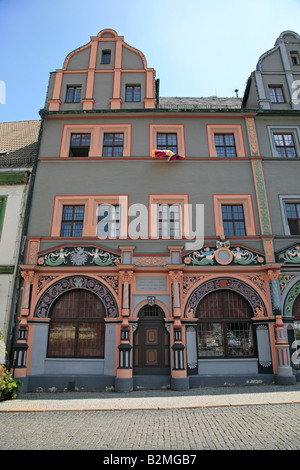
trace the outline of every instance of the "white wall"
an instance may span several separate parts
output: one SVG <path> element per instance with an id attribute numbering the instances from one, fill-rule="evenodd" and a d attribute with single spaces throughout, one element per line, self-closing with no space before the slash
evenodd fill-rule
<path id="1" fill-rule="evenodd" d="M 23 220 L 25 205 L 25 200 L 27 193 L 27 185 L 22 184 L 18 185 L 0 185 L 0 196 L 7 196 L 6 204 L 0 240 L 0 266 L 15 266 L 18 260 L 18 256 L 20 244 L 20 239 L 22 232 Z M 13 295 L 15 272 L 13 275 L 9 274 L 0 274 L 0 330 L 4 330 L 5 341 L 7 337 L 7 330 L 9 323 L 9 318 L 11 310 L 11 303 Z"/>

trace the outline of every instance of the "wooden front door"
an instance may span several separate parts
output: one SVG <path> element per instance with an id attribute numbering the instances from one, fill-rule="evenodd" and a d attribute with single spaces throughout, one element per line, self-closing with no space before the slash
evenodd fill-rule
<path id="1" fill-rule="evenodd" d="M 164 314 L 161 308 L 156 305 L 152 306 L 147 305 L 140 310 L 139 317 L 138 327 L 134 335 L 134 374 L 164 374 L 168 375 L 170 373 L 169 354 L 169 334 L 166 330 L 164 322 Z"/>

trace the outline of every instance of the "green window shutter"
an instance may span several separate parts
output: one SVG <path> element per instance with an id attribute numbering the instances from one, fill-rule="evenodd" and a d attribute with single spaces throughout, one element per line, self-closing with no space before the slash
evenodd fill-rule
<path id="1" fill-rule="evenodd" d="M 5 209 L 7 200 L 7 196 L 0 196 L 0 234 L 1 236 L 4 219 Z"/>

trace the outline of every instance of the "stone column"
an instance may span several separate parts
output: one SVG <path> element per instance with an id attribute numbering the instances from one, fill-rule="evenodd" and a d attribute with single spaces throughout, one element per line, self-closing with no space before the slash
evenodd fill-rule
<path id="1" fill-rule="evenodd" d="M 116 39 L 115 46 L 115 54 L 114 73 L 113 86 L 112 97 L 110 100 L 110 109 L 121 109 L 122 105 L 121 94 L 122 69 L 122 37 Z"/>
<path id="2" fill-rule="evenodd" d="M 189 380 L 187 376 L 186 355 L 186 343 L 185 330 L 182 325 L 181 320 L 181 299 L 180 295 L 182 280 L 182 271 L 170 271 L 169 273 L 172 285 L 172 312 L 174 320 L 171 331 L 171 348 L 172 352 L 171 361 L 171 388 L 174 390 L 189 390 Z"/>
<path id="3" fill-rule="evenodd" d="M 97 60 L 98 42 L 97 38 L 91 38 L 90 55 L 88 68 L 87 75 L 87 80 L 86 85 L 85 96 L 82 100 L 82 109 L 85 110 L 90 109 L 94 109 L 94 103 L 95 103 L 93 95 L 94 90 L 95 74 L 96 64 Z"/>
<path id="4" fill-rule="evenodd" d="M 273 306 L 276 320 L 275 323 L 275 347 L 277 355 L 277 362 L 278 360 L 276 379 L 276 384 L 292 384 L 296 383 L 296 378 L 293 374 L 293 370 L 291 366 L 289 346 L 282 318 L 282 315 L 280 307 L 279 288 L 278 284 L 281 273 L 279 269 L 271 269 L 267 272 L 270 283 L 270 287 L 272 295 Z"/>
<path id="5" fill-rule="evenodd" d="M 21 274 L 24 280 L 23 292 L 22 295 L 20 315 L 19 317 L 18 334 L 16 342 L 13 347 L 13 362 L 12 366 L 18 368 L 15 372 L 15 377 L 22 377 L 26 375 L 27 356 L 29 333 L 29 327 L 27 322 L 27 318 L 29 314 L 30 308 L 30 303 L 31 289 L 35 275 L 34 271 L 23 271 Z"/>
<path id="6" fill-rule="evenodd" d="M 276 383 L 285 385 L 296 384 L 296 377 L 293 373 L 293 370 L 290 364 L 290 358 L 289 345 L 286 338 L 286 334 L 283 323 L 281 314 L 277 315 L 276 316 L 275 330 L 276 334 L 276 341 L 275 346 L 277 351 L 277 355 L 278 363 L 277 370 Z"/>
<path id="7" fill-rule="evenodd" d="M 115 380 L 115 392 L 130 392 L 133 388 L 132 357 L 131 350 L 132 352 L 131 335 L 131 330 L 128 319 L 130 315 L 131 306 L 130 297 L 130 292 L 131 282 L 133 275 L 133 271 L 120 271 L 120 282 L 122 289 L 122 308 L 121 312 L 122 322 L 119 331 L 119 339 L 118 350 L 119 354 L 118 363 Z"/>

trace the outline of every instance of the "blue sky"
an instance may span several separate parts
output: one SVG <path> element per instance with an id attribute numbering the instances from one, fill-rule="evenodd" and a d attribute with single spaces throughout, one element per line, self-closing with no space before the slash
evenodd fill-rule
<path id="1" fill-rule="evenodd" d="M 234 90 L 239 88 L 239 97 L 243 94 L 247 78 L 254 69 L 260 55 L 273 47 L 276 39 L 283 30 L 293 30 L 300 34 L 300 0 L 254 0 L 247 2 L 243 0 L 216 0 L 209 2 L 205 0 L 152 0 L 148 2 L 139 0 L 45 0 L 0 0 L 1 37 L 0 58 L 0 85 L 5 84 L 5 105 L 0 93 L 0 122 L 40 119 L 38 112 L 44 105 L 50 71 L 62 68 L 63 62 L 68 53 L 85 44 L 102 29 L 113 28 L 130 45 L 137 48 L 144 53 L 149 67 L 156 69 L 156 77 L 160 79 L 160 96 L 235 96 Z"/>

